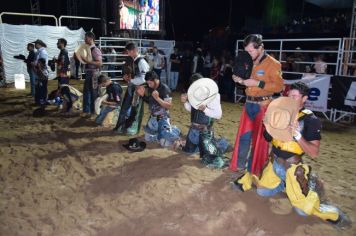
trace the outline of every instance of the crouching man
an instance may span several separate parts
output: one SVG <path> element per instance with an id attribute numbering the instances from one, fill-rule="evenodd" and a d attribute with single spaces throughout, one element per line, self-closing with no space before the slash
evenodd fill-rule
<path id="1" fill-rule="evenodd" d="M 330 205 L 320 203 L 320 195 L 318 194 L 319 182 L 311 171 L 311 166 L 302 163 L 302 157 L 305 153 L 312 158 L 318 157 L 321 137 L 320 133 L 321 127 L 321 122 L 310 110 L 303 108 L 308 97 L 309 89 L 307 85 L 300 82 L 291 85 L 288 97 L 281 97 L 271 102 L 266 112 L 264 119 L 266 130 L 264 134 L 266 140 L 272 143 L 272 150 L 271 157 L 264 168 L 260 177 L 254 176 L 247 172 L 236 180 L 232 185 L 243 191 L 250 189 L 252 180 L 257 185 L 257 194 L 267 197 L 272 196 L 280 192 L 285 191 L 292 205 L 297 213 L 304 216 L 309 215 L 314 215 L 330 222 L 336 223 L 345 222 L 345 215 L 335 207 Z"/>
<path id="2" fill-rule="evenodd" d="M 145 134 L 145 140 L 150 142 L 155 141 L 159 141 L 162 147 L 168 147 L 173 145 L 174 141 L 179 140 L 180 131 L 177 127 L 170 124 L 170 117 L 169 110 L 172 105 L 172 101 L 171 92 L 168 86 L 160 81 L 158 76 L 155 72 L 151 71 L 146 73 L 145 78 L 146 82 L 148 86 L 148 95 L 145 95 L 145 90 L 144 86 L 137 86 L 137 92 L 143 99 L 143 100 L 149 104 L 150 116 L 148 122 L 144 128 Z"/>
<path id="3" fill-rule="evenodd" d="M 102 87 L 106 87 L 106 99 L 102 101 L 102 105 L 101 108 L 100 113 L 96 118 L 96 120 L 95 120 L 97 124 L 107 126 L 103 124 L 103 123 L 105 119 L 111 112 L 111 121 L 108 122 L 108 125 L 111 125 L 116 124 L 117 118 L 119 114 L 121 105 L 121 99 L 123 91 L 121 87 L 118 83 L 111 81 L 108 77 L 104 75 L 100 75 L 98 79 L 99 85 L 100 86 Z"/>
<path id="4" fill-rule="evenodd" d="M 180 140 L 175 143 L 180 145 L 183 151 L 190 154 L 199 151 L 202 162 L 212 168 L 220 168 L 225 166 L 226 162 L 223 155 L 227 150 L 229 146 L 227 140 L 223 138 L 217 140 L 214 136 L 213 125 L 215 119 L 221 119 L 222 115 L 222 112 L 220 100 L 220 95 L 216 84 L 211 78 L 204 78 L 198 73 L 192 75 L 191 81 L 192 83 L 188 90 L 188 94 L 181 94 L 181 101 L 184 105 L 185 109 L 191 113 L 191 125 L 187 137 L 186 142 Z"/>

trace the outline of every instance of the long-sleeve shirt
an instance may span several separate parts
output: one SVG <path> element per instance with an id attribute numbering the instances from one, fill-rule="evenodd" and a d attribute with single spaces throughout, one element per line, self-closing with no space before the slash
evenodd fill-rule
<path id="1" fill-rule="evenodd" d="M 207 105 L 205 111 L 204 109 L 204 114 L 209 117 L 215 119 L 221 119 L 222 115 L 222 112 L 220 100 L 220 94 L 216 94 L 218 95 L 208 104 Z M 184 103 L 184 106 L 187 111 L 191 112 L 191 105 L 188 101 Z"/>
<path id="2" fill-rule="evenodd" d="M 283 82 L 281 70 L 281 63 L 276 60 L 272 57 L 266 54 L 265 58 L 262 59 L 258 65 L 254 65 L 251 75 L 251 77 L 257 80 L 261 80 L 265 82 L 264 88 L 256 87 L 247 87 L 245 91 L 247 96 L 251 96 L 255 97 L 262 96 L 269 96 L 275 93 L 282 91 L 283 87 Z"/>
<path id="3" fill-rule="evenodd" d="M 46 63 L 47 66 L 48 64 L 48 54 L 44 47 L 42 47 L 38 49 L 36 53 L 35 62 L 37 65 L 38 59 L 42 58 L 45 59 Z"/>

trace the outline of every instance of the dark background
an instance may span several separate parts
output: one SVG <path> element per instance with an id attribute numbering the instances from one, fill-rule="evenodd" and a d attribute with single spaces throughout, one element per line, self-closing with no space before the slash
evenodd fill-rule
<path id="1" fill-rule="evenodd" d="M 225 31 L 228 29 L 230 34 L 234 35 L 251 32 L 258 33 L 262 33 L 267 29 L 290 22 L 294 19 L 300 19 L 306 16 L 316 17 L 336 14 L 336 12 L 342 12 L 351 13 L 351 9 L 329 9 L 321 8 L 301 0 L 295 0 L 291 1 L 283 0 L 257 0 L 239 1 L 223 0 L 217 1 L 195 0 L 160 0 L 163 5 L 164 12 L 161 14 L 164 31 L 157 34 L 144 33 L 143 37 L 156 37 L 168 39 L 183 40 L 202 40 L 208 33 L 211 28 L 213 32 Z M 101 17 L 104 13 L 102 10 L 102 1 L 106 1 L 106 10 L 107 22 L 111 22 L 115 21 L 115 0 L 78 0 L 78 16 Z M 56 16 L 67 15 L 67 0 L 40 0 L 40 8 L 42 14 L 52 14 Z M 0 7 L 0 12 L 6 11 L 30 13 L 30 0 L 11 0 L 9 1 L 3 1 Z M 21 24 L 32 24 L 31 17 L 2 16 L 4 23 Z M 97 34 L 102 35 L 100 22 L 96 21 L 85 21 L 79 20 L 78 24 L 86 30 L 93 28 Z M 42 18 L 42 24 L 49 24 L 53 25 L 53 20 L 50 20 Z M 115 30 L 114 25 L 108 24 L 107 34 Z"/>

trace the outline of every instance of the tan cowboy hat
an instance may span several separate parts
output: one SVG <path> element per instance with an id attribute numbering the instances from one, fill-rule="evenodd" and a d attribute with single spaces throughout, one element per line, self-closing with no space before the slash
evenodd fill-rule
<path id="1" fill-rule="evenodd" d="M 282 141 L 292 141 L 293 139 L 292 134 L 289 129 L 288 126 L 294 123 L 297 118 L 299 110 L 299 105 L 297 101 L 291 98 L 287 97 L 280 97 L 275 99 L 269 104 L 263 121 L 267 131 L 273 138 Z"/>
<path id="2" fill-rule="evenodd" d="M 218 94 L 218 87 L 216 83 L 212 79 L 208 78 L 202 78 L 197 80 L 189 86 L 188 93 L 187 92 L 189 102 L 193 108 L 197 109 L 201 105 L 206 105 L 210 103 Z"/>
<path id="3" fill-rule="evenodd" d="M 83 61 L 83 57 L 86 61 L 92 61 L 92 58 L 90 46 L 86 44 L 82 44 L 77 46 L 74 52 L 77 58 L 82 64 L 86 64 L 87 63 Z"/>

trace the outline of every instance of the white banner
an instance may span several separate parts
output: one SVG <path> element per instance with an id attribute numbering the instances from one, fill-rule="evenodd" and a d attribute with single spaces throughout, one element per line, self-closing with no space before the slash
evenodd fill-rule
<path id="1" fill-rule="evenodd" d="M 330 85 L 330 76 L 328 75 L 320 75 L 308 74 L 303 76 L 301 80 L 284 80 L 284 85 L 289 85 L 299 81 L 301 81 L 307 84 L 310 88 L 309 98 L 308 99 L 305 105 L 305 107 L 313 111 L 324 112 L 328 111 L 327 110 L 327 106 L 329 89 Z M 288 86 L 286 86 L 286 89 L 289 90 Z"/>

